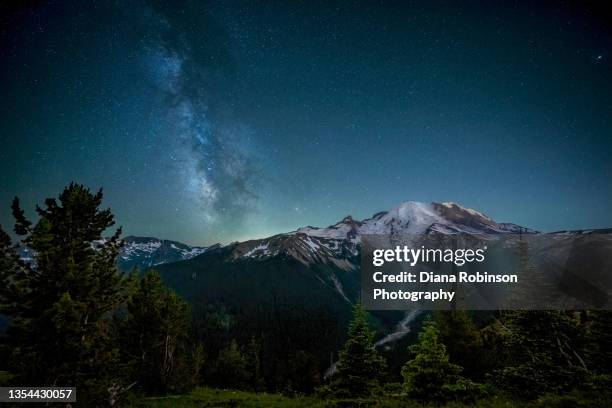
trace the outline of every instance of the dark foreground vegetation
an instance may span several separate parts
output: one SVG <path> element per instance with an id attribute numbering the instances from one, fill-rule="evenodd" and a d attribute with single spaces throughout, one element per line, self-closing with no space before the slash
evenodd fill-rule
<path id="1" fill-rule="evenodd" d="M 115 265 L 121 243 L 119 228 L 110 238 L 102 239 L 114 222 L 111 210 L 102 210 L 102 192 L 93 193 L 79 184 L 70 184 L 57 199 L 47 199 L 43 207 L 37 208 L 38 221 L 28 221 L 16 198 L 13 203 L 14 233 L 21 238 L 17 245 L 0 229 L 0 312 L 7 325 L 1 337 L 0 364 L 2 385 L 77 386 L 80 407 L 110 406 L 196 407 L 217 406 L 349 406 L 406 407 L 430 405 L 497 407 L 611 407 L 612 313 L 605 311 L 573 312 L 537 311 L 470 313 L 459 311 L 439 312 L 425 318 L 420 333 L 399 350 L 376 350 L 370 316 L 356 304 L 344 345 L 338 350 L 335 374 L 329 379 L 322 378 L 325 368 L 316 356 L 294 344 L 275 350 L 264 326 L 244 328 L 245 336 L 218 337 L 219 329 L 231 325 L 231 315 L 222 312 L 221 305 L 212 305 L 208 312 L 192 313 L 189 305 L 165 285 L 156 272 L 120 274 Z M 326 337 L 327 324 L 316 325 L 320 316 L 310 316 L 313 330 L 303 336 Z M 18 245 L 25 245 L 36 253 L 34 262 L 26 263 L 18 258 Z"/>

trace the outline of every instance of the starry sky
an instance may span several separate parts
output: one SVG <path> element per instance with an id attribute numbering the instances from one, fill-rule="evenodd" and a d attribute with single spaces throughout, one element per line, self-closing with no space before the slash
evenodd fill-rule
<path id="1" fill-rule="evenodd" d="M 511 222 L 546 231 L 612 226 L 612 19 L 602 2 L 481 2 L 467 1 L 269 2 L 162 0 L 84 1 L 74 3 L 55 1 L 2 2 L 0 22 L 0 224 L 10 229 L 10 200 L 17 194 L 29 210 L 73 180 L 105 191 L 105 199 L 127 234 L 154 236 L 200 245 L 262 237 L 307 225 L 326 226 L 349 214 L 361 219 L 405 201 L 453 201 L 486 213 L 496 220 Z"/>

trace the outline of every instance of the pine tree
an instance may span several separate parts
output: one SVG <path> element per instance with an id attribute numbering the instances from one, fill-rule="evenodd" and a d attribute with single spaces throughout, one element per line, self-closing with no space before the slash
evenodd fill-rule
<path id="1" fill-rule="evenodd" d="M 611 375 L 612 359 L 612 311 L 604 310 L 596 310 L 588 313 L 590 319 L 588 341 L 589 339 L 589 368 L 604 374 Z"/>
<path id="2" fill-rule="evenodd" d="M 20 283 L 17 279 L 27 276 L 27 266 L 19 261 L 19 257 L 12 243 L 9 235 L 0 227 L 0 283 L 2 286 L 0 293 L 0 312 L 11 316 L 15 316 L 19 306 L 18 302 L 20 295 L 19 291 L 21 287 Z"/>
<path id="3" fill-rule="evenodd" d="M 140 387 L 151 393 L 164 393 L 168 391 L 182 391 L 194 385 L 197 380 L 195 373 L 201 368 L 196 365 L 201 363 L 201 353 L 189 341 L 190 316 L 188 304 L 164 285 L 159 274 L 150 270 L 138 283 L 135 292 L 127 304 L 127 318 L 122 327 L 121 345 L 124 359 L 131 364 Z M 197 356 L 195 364 L 190 357 Z M 192 350 L 197 353 L 192 355 Z"/>
<path id="4" fill-rule="evenodd" d="M 506 326 L 509 330 L 508 342 L 507 347 L 512 350 L 512 360 L 508 366 L 496 372 L 495 379 L 503 387 L 527 398 L 535 397 L 546 392 L 560 392 L 570 390 L 584 382 L 587 369 L 579 344 L 581 335 L 576 320 L 570 313 L 557 311 L 513 311 L 506 315 Z"/>
<path id="5" fill-rule="evenodd" d="M 232 339 L 229 346 L 221 350 L 217 359 L 214 373 L 214 377 L 216 384 L 225 387 L 241 389 L 245 389 L 249 387 L 250 374 L 247 368 L 247 360 L 241 351 L 235 339 Z"/>
<path id="6" fill-rule="evenodd" d="M 245 358 L 245 367 L 250 376 L 248 382 L 250 385 L 250 389 L 257 391 L 261 391 L 266 387 L 261 373 L 260 350 L 260 345 L 254 336 L 251 340 L 247 346 L 244 354 Z"/>
<path id="7" fill-rule="evenodd" d="M 334 375 L 331 386 L 337 396 L 351 398 L 369 396 L 378 391 L 381 379 L 387 364 L 374 348 L 374 332 L 370 329 L 367 319 L 367 313 L 360 304 L 356 304 L 353 310 L 353 319 L 349 325 L 348 338 L 344 346 L 340 352 L 337 367 L 337 371 Z"/>
<path id="8" fill-rule="evenodd" d="M 120 247 L 120 228 L 110 239 L 102 240 L 102 233 L 114 224 L 113 216 L 109 209 L 100 210 L 103 195 L 101 190 L 94 194 L 83 186 L 72 183 L 60 193 L 59 200 L 48 198 L 43 208 L 35 208 L 40 220 L 34 225 L 26 218 L 16 197 L 11 207 L 16 221 L 14 232 L 23 238 L 21 242 L 35 253 L 35 267 L 14 261 L 5 233 L 1 234 L 2 259 L 1 264 L 0 312 L 13 318 L 6 339 L 12 351 L 10 369 L 22 384 L 35 385 L 76 385 L 79 389 L 80 400 L 91 406 L 107 404 L 109 385 L 119 383 L 115 369 L 118 359 L 118 351 L 114 342 L 111 316 L 124 299 L 123 279 L 115 267 L 115 260 Z"/>
<path id="9" fill-rule="evenodd" d="M 402 367 L 402 375 L 404 379 L 404 389 L 409 397 L 423 402 L 428 401 L 442 402 L 453 398 L 449 391 L 449 387 L 457 383 L 460 378 L 461 367 L 450 362 L 445 346 L 439 340 L 439 333 L 435 323 L 428 320 L 419 335 L 418 343 L 413 345 L 408 349 L 416 356 Z"/>
<path id="10" fill-rule="evenodd" d="M 481 336 L 472 319 L 466 311 L 460 310 L 452 310 L 448 311 L 438 311 L 434 313 L 434 320 L 439 333 L 439 339 L 446 347 L 451 362 L 463 367 L 465 375 L 471 378 L 479 378 L 483 376 L 486 368 L 483 364 L 481 357 L 483 352 L 483 345 Z"/>

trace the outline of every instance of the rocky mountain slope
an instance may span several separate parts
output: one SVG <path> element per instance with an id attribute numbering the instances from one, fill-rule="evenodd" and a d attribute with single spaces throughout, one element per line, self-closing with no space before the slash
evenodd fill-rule
<path id="1" fill-rule="evenodd" d="M 123 271 L 130 271 L 135 267 L 140 270 L 144 270 L 157 265 L 186 260 L 190 259 L 203 253 L 209 248 L 205 247 L 193 247 L 179 242 L 149 237 L 141 237 L 129 236 L 124 239 L 124 245 L 120 253 L 118 260 L 118 267 Z"/>

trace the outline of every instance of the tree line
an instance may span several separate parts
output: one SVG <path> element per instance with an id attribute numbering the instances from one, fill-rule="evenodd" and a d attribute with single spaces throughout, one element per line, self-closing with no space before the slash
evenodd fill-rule
<path id="1" fill-rule="evenodd" d="M 349 328 L 349 338 L 339 354 L 337 369 L 329 384 L 320 389 L 325 396 L 335 398 L 369 398 L 390 395 L 423 403 L 444 404 L 452 401 L 473 404 L 478 400 L 498 395 L 525 402 L 539 399 L 555 406 L 550 399 L 562 406 L 608 406 L 612 400 L 612 330 L 612 312 L 603 310 L 575 312 L 569 311 L 510 311 L 479 314 L 484 321 L 477 323 L 469 312 L 453 310 L 435 312 L 426 319 L 415 343 L 408 347 L 409 357 L 402 367 L 400 381 L 389 375 L 384 359 L 374 346 L 373 331 L 369 328 L 367 314 L 360 305 L 355 305 L 353 320 Z"/>
<path id="2" fill-rule="evenodd" d="M 102 209 L 103 191 L 94 192 L 73 182 L 56 198 L 46 199 L 42 207 L 36 206 L 37 222 L 28 220 L 16 197 L 11 206 L 17 243 L 0 227 L 0 314 L 8 318 L 8 325 L 0 340 L 0 369 L 10 372 L 12 384 L 36 386 L 77 386 L 80 406 L 116 406 L 132 396 L 186 392 L 202 382 L 216 386 L 256 391 L 271 390 L 293 394 L 314 393 L 328 399 L 369 399 L 390 396 L 427 403 L 443 404 L 451 401 L 472 402 L 491 395 L 504 394 L 527 400 L 550 394 L 605 397 L 611 388 L 612 344 L 612 314 L 606 311 L 571 312 L 549 311 L 492 312 L 473 314 L 462 311 L 436 312 L 426 320 L 416 342 L 407 348 L 398 367 L 396 359 L 388 359 L 374 347 L 374 335 L 367 312 L 356 304 L 344 346 L 339 349 L 335 375 L 323 382 L 321 358 L 299 341 L 317 342 L 335 329 L 333 317 L 323 312 L 320 316 L 305 316 L 294 310 L 286 316 L 277 309 L 264 315 L 267 320 L 251 324 L 279 329 L 273 333 L 254 330 L 230 331 L 233 315 L 217 304 L 191 306 L 165 285 L 157 272 L 121 274 L 116 268 L 116 259 L 121 248 L 121 228 L 104 238 L 115 221 L 110 209 Z M 36 254 L 34 263 L 21 261 L 18 251 L 24 245 Z M 310 330 L 294 332 L 288 324 L 300 324 Z"/>

